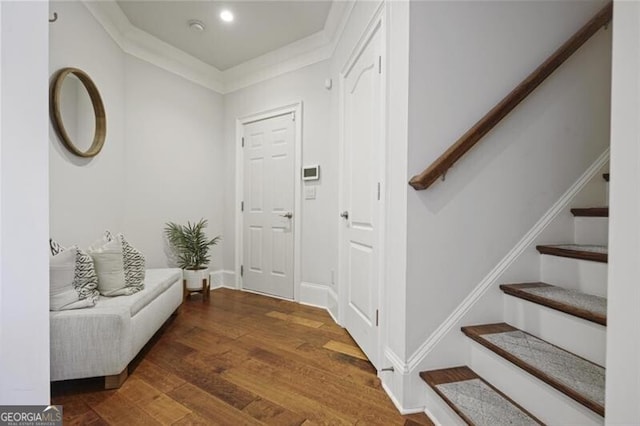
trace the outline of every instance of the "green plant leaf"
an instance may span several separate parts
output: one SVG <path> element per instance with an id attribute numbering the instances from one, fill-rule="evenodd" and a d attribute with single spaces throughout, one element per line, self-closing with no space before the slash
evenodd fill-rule
<path id="1" fill-rule="evenodd" d="M 200 221 L 192 223 L 188 221 L 186 225 L 181 225 L 171 222 L 167 222 L 164 230 L 168 241 L 177 256 L 179 266 L 183 269 L 201 269 L 207 266 L 210 262 L 211 258 L 209 252 L 211 246 L 216 245 L 221 239 L 220 235 L 208 240 L 204 230 L 207 225 L 207 220 L 203 218 Z"/>

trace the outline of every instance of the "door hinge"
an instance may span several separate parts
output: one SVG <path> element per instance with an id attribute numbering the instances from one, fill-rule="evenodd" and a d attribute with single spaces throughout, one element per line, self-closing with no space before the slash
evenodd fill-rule
<path id="1" fill-rule="evenodd" d="M 380 325 L 379 324 L 379 310 L 376 310 L 376 326 Z"/>
<path id="2" fill-rule="evenodd" d="M 380 200 L 381 186 L 379 181 L 377 184 L 377 199 L 378 201 Z"/>
<path id="3" fill-rule="evenodd" d="M 240 270 L 240 274 L 242 278 L 243 275 L 243 265 L 241 265 Z"/>
<path id="4" fill-rule="evenodd" d="M 381 74 L 382 68 L 382 58 L 383 57 L 379 56 L 378 67 L 379 74 Z"/>
<path id="5" fill-rule="evenodd" d="M 292 114 L 292 121 L 294 121 L 295 123 L 296 119 L 296 114 L 294 111 Z"/>
<path id="6" fill-rule="evenodd" d="M 241 201 L 241 212 L 245 211 L 244 210 L 244 201 Z"/>
<path id="7" fill-rule="evenodd" d="M 243 136 L 241 139 L 241 146 L 244 147 L 245 145 L 245 139 Z"/>

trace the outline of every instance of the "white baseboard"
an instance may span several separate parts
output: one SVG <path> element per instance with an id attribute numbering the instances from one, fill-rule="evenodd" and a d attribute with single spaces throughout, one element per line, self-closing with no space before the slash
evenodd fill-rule
<path id="1" fill-rule="evenodd" d="M 327 305 L 327 292 L 328 288 L 326 285 L 322 285 L 308 282 L 301 282 L 300 287 L 299 302 L 306 305 L 318 307 L 326 309 Z"/>
<path id="2" fill-rule="evenodd" d="M 235 289 L 235 274 L 233 271 L 223 270 L 218 270 L 210 272 L 210 281 L 211 285 L 210 289 L 212 290 L 224 287 L 227 288 Z"/>
<path id="3" fill-rule="evenodd" d="M 228 288 L 237 289 L 238 289 L 236 281 L 236 276 L 235 271 L 225 270 L 223 272 L 223 285 Z"/>
<path id="4" fill-rule="evenodd" d="M 331 287 L 325 285 L 307 282 L 301 282 L 298 300 L 299 303 L 310 306 L 321 308 L 326 310 L 332 318 L 336 324 L 340 324 L 338 320 L 338 297 Z"/>
<path id="5" fill-rule="evenodd" d="M 338 309 L 339 311 L 338 302 L 338 297 L 336 293 L 335 293 L 333 289 L 328 287 L 327 290 L 327 304 L 326 309 L 336 324 L 341 325 L 339 320 Z"/>
<path id="6" fill-rule="evenodd" d="M 420 413 L 426 412 L 423 407 L 413 408 L 407 409 L 402 407 L 398 400 L 385 383 L 384 381 L 381 381 L 382 388 L 383 388 L 391 400 L 394 405 L 401 415 L 406 415 Z"/>

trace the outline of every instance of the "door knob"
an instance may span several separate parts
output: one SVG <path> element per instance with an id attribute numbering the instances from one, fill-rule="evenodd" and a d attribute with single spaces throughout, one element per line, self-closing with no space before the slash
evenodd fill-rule
<path id="1" fill-rule="evenodd" d="M 290 219 L 292 219 L 293 215 L 292 212 L 287 212 L 287 213 L 280 215 L 283 217 Z"/>
<path id="2" fill-rule="evenodd" d="M 349 216 L 349 215 L 348 211 L 345 211 L 340 214 L 340 217 L 345 218 L 343 219 L 348 220 Z"/>

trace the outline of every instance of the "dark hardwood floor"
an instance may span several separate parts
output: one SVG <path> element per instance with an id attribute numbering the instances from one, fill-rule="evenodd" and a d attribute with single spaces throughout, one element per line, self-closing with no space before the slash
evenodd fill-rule
<path id="1" fill-rule="evenodd" d="M 254 294 L 224 289 L 212 291 L 209 303 L 203 303 L 200 295 L 193 296 L 183 306 L 180 314 L 170 319 L 130 365 L 130 376 L 119 390 L 101 391 L 102 382 L 99 378 L 52 383 L 52 403 L 63 405 L 64 425 L 140 425 L 153 424 L 176 425 L 251 425 L 258 424 L 281 425 L 433 425 L 424 414 L 401 416 L 380 386 L 375 370 L 347 333 L 323 310 Z"/>

